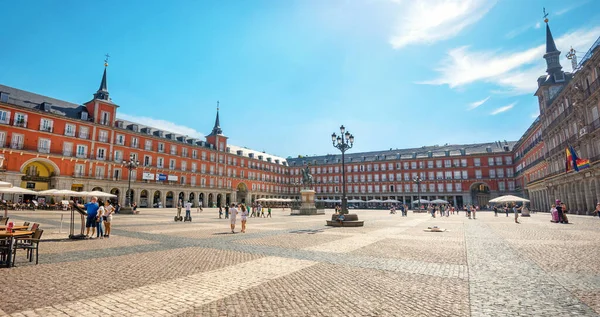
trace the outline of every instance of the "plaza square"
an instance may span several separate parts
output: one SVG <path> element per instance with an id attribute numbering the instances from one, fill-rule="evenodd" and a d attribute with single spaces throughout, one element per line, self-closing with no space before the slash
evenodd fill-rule
<path id="1" fill-rule="evenodd" d="M 595 218 L 572 215 L 570 224 L 552 224 L 548 213 L 536 213 L 515 225 L 512 215 L 495 217 L 492 211 L 479 211 L 476 219 L 468 219 L 464 211 L 445 217 L 431 218 L 430 214 L 409 212 L 406 218 L 383 210 L 357 210 L 367 224 L 361 228 L 327 227 L 323 224 L 332 212 L 319 216 L 289 216 L 289 210 L 274 209 L 272 218 L 249 218 L 247 233 L 230 233 L 228 219 L 219 219 L 217 209 L 208 208 L 201 212 L 193 211 L 193 222 L 173 222 L 174 209 L 145 209 L 138 215 L 115 215 L 113 233 L 109 238 L 89 240 L 64 240 L 66 224 L 60 229 L 61 211 L 11 212 L 16 221 L 38 221 L 46 230 L 48 240 L 41 245 L 39 265 L 31 265 L 23 255 L 17 259 L 16 267 L 5 273 L 0 288 L 2 296 L 2 315 L 16 316 L 406 316 L 596 316 L 600 311 L 600 249 L 596 246 L 600 235 L 600 222 Z M 425 232 L 431 226 L 445 228 L 446 232 Z"/>

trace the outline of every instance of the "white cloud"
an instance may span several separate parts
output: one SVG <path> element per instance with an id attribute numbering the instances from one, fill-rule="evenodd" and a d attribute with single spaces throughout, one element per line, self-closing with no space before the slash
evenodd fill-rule
<path id="1" fill-rule="evenodd" d="M 492 113 L 491 111 L 491 115 L 496 115 L 507 111 L 513 108 L 516 104 L 516 102 L 515 102 L 506 106 L 495 109 Z"/>
<path id="2" fill-rule="evenodd" d="M 543 44 L 520 51 L 507 53 L 500 51 L 473 51 L 467 46 L 456 48 L 449 51 L 447 57 L 440 67 L 435 70 L 440 74 L 438 78 L 422 82 L 420 84 L 445 85 L 454 88 L 480 81 L 492 83 L 502 88 L 500 91 L 518 95 L 528 93 L 533 93 L 537 88 L 536 78 L 545 74 L 546 66 L 543 57 L 545 50 L 545 44 Z M 600 26 L 590 29 L 583 28 L 556 38 L 556 44 L 558 48 L 565 52 L 572 46 L 580 52 L 587 50 L 600 34 Z M 565 71 L 571 71 L 570 62 L 562 53 L 561 63 Z"/>
<path id="3" fill-rule="evenodd" d="M 535 25 L 535 29 L 537 29 L 541 28 L 541 22 L 537 22 Z"/>
<path id="4" fill-rule="evenodd" d="M 401 15 L 397 23 L 392 36 L 389 41 L 394 48 L 398 49 L 411 44 L 422 43 L 431 43 L 455 36 L 468 26 L 475 23 L 479 20 L 495 5 L 496 0 L 414 0 L 402 3 Z"/>
<path id="5" fill-rule="evenodd" d="M 589 0 L 585 0 L 574 4 L 568 7 L 566 7 L 560 10 L 556 11 L 555 15 L 558 16 L 562 15 L 574 9 L 584 5 L 585 4 L 589 2 Z"/>
<path id="6" fill-rule="evenodd" d="M 472 110 L 482 105 L 490 99 L 490 96 L 487 97 L 487 98 L 474 102 L 470 104 L 469 105 L 468 110 Z"/>
<path id="7" fill-rule="evenodd" d="M 196 130 L 192 128 L 180 125 L 175 123 L 160 119 L 155 119 L 147 117 L 141 116 L 137 116 L 120 113 L 118 118 L 125 120 L 137 123 L 156 129 L 162 130 L 166 132 L 171 132 L 196 138 L 201 138 L 205 136 Z"/>

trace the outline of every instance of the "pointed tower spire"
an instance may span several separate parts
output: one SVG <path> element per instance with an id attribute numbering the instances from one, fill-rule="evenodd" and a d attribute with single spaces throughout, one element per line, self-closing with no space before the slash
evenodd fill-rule
<path id="1" fill-rule="evenodd" d="M 111 56 L 107 54 L 106 53 L 106 57 L 104 61 L 104 70 L 102 78 L 99 89 L 98 90 L 94 95 L 94 99 L 106 100 L 110 100 L 109 95 L 109 93 L 107 89 L 107 82 L 106 78 L 108 63 L 108 58 Z"/>
<path id="2" fill-rule="evenodd" d="M 544 21 L 546 24 L 546 52 L 543 57 L 546 61 L 547 65 L 547 71 L 548 75 L 554 77 L 555 82 L 561 82 L 565 80 L 564 72 L 562 71 L 562 67 L 560 63 L 559 59 L 561 52 L 557 48 L 550 30 L 547 16 L 549 15 L 547 14 L 544 7 Z"/>
<path id="3" fill-rule="evenodd" d="M 219 115 L 219 101 L 217 101 L 217 112 L 216 117 L 215 124 L 211 133 L 211 135 L 222 135 L 222 130 L 220 126 Z"/>

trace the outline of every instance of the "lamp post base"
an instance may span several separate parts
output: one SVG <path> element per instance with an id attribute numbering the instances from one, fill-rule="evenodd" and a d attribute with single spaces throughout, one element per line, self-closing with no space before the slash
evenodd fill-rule
<path id="1" fill-rule="evenodd" d="M 135 213 L 132 207 L 130 207 L 124 206 L 126 207 L 121 207 L 119 211 L 119 214 L 135 214 Z"/>

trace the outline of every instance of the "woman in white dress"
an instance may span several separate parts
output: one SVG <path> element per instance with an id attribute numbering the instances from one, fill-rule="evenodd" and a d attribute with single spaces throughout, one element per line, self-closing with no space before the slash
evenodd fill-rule
<path id="1" fill-rule="evenodd" d="M 236 220 L 236 216 L 238 213 L 238 211 L 234 204 L 232 202 L 229 212 L 229 216 L 231 225 L 230 225 L 232 233 L 235 233 L 234 229 L 235 229 Z"/>

